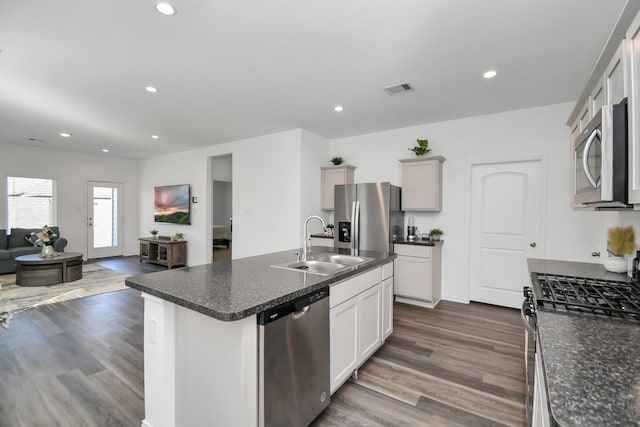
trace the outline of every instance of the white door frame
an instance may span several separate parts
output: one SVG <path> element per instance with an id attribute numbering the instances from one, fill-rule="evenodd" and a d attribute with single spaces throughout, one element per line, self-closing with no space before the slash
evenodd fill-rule
<path id="1" fill-rule="evenodd" d="M 471 253 L 472 249 L 470 244 L 471 238 L 471 221 L 472 181 L 472 167 L 477 166 L 528 162 L 535 161 L 539 161 L 541 169 L 541 188 L 542 196 L 540 202 L 543 215 L 540 221 L 540 239 L 536 242 L 538 246 L 540 257 L 544 259 L 546 252 L 547 209 L 547 198 L 545 197 L 548 193 L 547 168 L 547 155 L 528 155 L 526 156 L 499 158 L 493 158 L 473 160 L 469 161 L 467 169 L 467 181 L 466 196 L 467 204 L 465 226 L 465 239 L 467 246 L 464 256 L 466 292 L 466 302 L 469 303 L 471 294 L 471 278 L 470 273 Z"/>
<path id="2" fill-rule="evenodd" d="M 124 201 L 123 192 L 124 192 L 122 183 L 99 181 L 87 181 L 87 259 L 91 259 L 118 256 L 124 255 L 123 232 L 123 205 Z M 106 187 L 117 188 L 117 218 L 118 222 L 117 227 L 117 246 L 98 248 L 93 247 L 93 187 Z"/>

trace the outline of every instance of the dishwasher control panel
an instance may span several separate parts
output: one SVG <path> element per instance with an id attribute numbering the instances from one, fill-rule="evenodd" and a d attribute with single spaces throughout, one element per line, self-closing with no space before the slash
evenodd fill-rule
<path id="1" fill-rule="evenodd" d="M 329 288 L 327 287 L 303 296 L 270 309 L 263 312 L 257 316 L 258 325 L 265 325 L 275 321 L 292 313 L 295 313 L 303 310 L 310 305 L 319 301 L 329 296 Z"/>

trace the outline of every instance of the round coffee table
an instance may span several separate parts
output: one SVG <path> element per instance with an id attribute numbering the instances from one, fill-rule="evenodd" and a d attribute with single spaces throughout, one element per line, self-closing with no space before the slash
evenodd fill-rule
<path id="1" fill-rule="evenodd" d="M 42 257 L 38 254 L 23 255 L 15 258 L 16 264 L 16 285 L 23 286 L 43 286 L 69 282 L 82 278 L 82 273 L 83 253 L 64 252 L 52 257 Z"/>

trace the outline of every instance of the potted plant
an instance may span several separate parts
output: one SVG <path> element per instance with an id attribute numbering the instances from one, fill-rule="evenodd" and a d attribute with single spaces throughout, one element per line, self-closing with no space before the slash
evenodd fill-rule
<path id="1" fill-rule="evenodd" d="M 174 241 L 180 241 L 184 240 L 184 234 L 182 233 L 176 233 L 174 236 Z"/>
<path id="2" fill-rule="evenodd" d="M 438 228 L 433 228 L 429 233 L 429 235 L 433 241 L 439 241 L 442 235 L 443 234 L 444 234 L 442 230 Z"/>
<path id="3" fill-rule="evenodd" d="M 153 238 L 157 238 L 158 232 L 158 230 L 154 229 L 153 228 L 150 232 L 150 234 L 151 234 Z"/>
<path id="4" fill-rule="evenodd" d="M 624 255 L 633 254 L 637 246 L 635 242 L 635 232 L 632 226 L 626 227 L 613 227 L 608 230 L 608 246 L 607 250 L 610 255 L 603 263 L 606 270 L 618 273 L 625 273 L 627 270 L 627 261 L 624 257 Z"/>
<path id="5" fill-rule="evenodd" d="M 338 165 L 342 164 L 343 160 L 342 157 L 340 157 L 336 156 L 331 159 L 331 161 L 334 165 Z"/>
<path id="6" fill-rule="evenodd" d="M 428 139 L 417 139 L 417 143 L 418 145 L 414 147 L 409 149 L 409 150 L 413 152 L 418 156 L 423 156 L 429 152 L 430 151 L 431 151 L 428 147 L 429 142 Z"/>

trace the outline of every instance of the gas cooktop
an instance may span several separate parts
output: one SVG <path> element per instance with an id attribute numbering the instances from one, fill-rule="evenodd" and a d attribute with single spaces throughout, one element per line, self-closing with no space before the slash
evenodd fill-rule
<path id="1" fill-rule="evenodd" d="M 535 301 L 538 307 L 565 311 L 586 313 L 614 317 L 620 317 L 640 321 L 640 285 L 632 282 L 593 279 L 569 276 L 536 273 L 532 275 Z"/>

